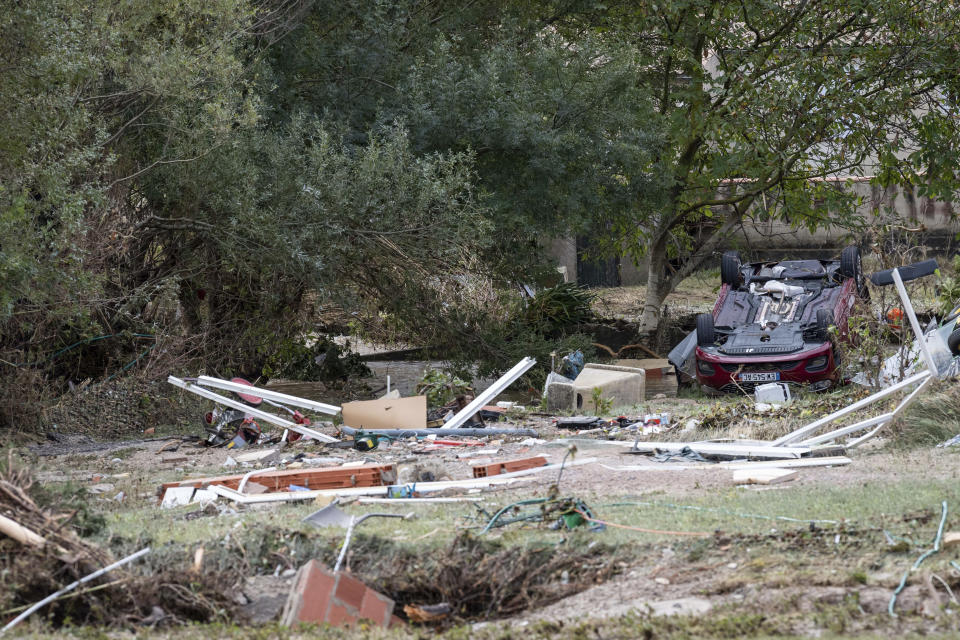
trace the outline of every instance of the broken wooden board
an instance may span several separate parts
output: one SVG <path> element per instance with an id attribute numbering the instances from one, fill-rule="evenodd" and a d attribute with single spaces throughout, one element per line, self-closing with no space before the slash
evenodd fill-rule
<path id="1" fill-rule="evenodd" d="M 754 469 L 741 469 L 733 471 L 733 481 L 737 484 L 755 484 L 766 485 L 777 484 L 795 479 L 799 471 L 779 468 L 756 468 Z"/>

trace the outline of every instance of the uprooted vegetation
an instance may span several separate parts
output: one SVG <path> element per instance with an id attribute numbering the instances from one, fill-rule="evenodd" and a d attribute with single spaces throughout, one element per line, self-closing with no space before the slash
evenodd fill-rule
<path id="1" fill-rule="evenodd" d="M 74 528 L 77 509 L 71 512 L 41 506 L 33 499 L 34 483 L 27 471 L 17 468 L 8 458 L 7 469 L 0 474 L 0 512 L 31 532 L 26 534 L 34 542 L 23 543 L 6 536 L 0 539 L 0 572 L 4 577 L 5 588 L 0 596 L 0 606 L 5 614 L 14 614 L 68 584 L 112 563 L 114 559 L 108 551 L 82 538 Z M 50 604 L 44 614 L 56 627 L 65 623 L 112 626 L 136 624 L 152 617 L 159 623 L 158 615 L 169 622 L 209 622 L 231 616 L 235 604 L 228 598 L 228 587 L 235 579 L 224 573 L 192 573 L 168 568 L 150 576 L 119 569 Z"/>

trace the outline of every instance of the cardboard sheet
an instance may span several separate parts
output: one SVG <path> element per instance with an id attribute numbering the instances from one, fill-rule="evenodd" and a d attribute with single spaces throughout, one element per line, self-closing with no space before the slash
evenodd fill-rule
<path id="1" fill-rule="evenodd" d="M 383 429 L 426 429 L 427 400 L 425 395 L 403 398 L 382 398 L 377 400 L 348 402 L 342 405 L 342 416 L 344 424 L 351 427 L 368 430 Z"/>

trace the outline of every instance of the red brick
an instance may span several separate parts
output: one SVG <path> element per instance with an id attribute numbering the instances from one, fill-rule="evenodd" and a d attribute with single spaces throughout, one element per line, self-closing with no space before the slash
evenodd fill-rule
<path id="1" fill-rule="evenodd" d="M 359 612 L 367 589 L 365 584 L 348 574 L 340 573 L 338 576 L 338 580 L 335 593 L 335 598 L 342 604 L 352 608 L 355 612 Z"/>
<path id="2" fill-rule="evenodd" d="M 543 456 L 533 456 L 535 457 L 524 458 L 483 465 L 478 465 L 473 467 L 473 475 L 476 479 L 511 472 L 524 470 L 546 465 L 548 460 Z"/>
<path id="3" fill-rule="evenodd" d="M 336 604 L 332 604 L 329 612 L 325 621 L 332 626 L 347 626 L 355 623 L 359 620 L 352 612 L 345 607 Z"/>
<path id="4" fill-rule="evenodd" d="M 369 620 L 379 625 L 385 626 L 389 626 L 394 606 L 394 602 L 389 598 L 379 593 L 372 589 L 366 588 L 359 613 L 360 618 Z"/>
<path id="5" fill-rule="evenodd" d="M 312 559 L 301 567 L 294 581 L 282 615 L 282 624 L 289 626 L 302 622 L 317 623 L 325 622 L 335 626 L 351 625 L 363 617 L 382 627 L 391 624 L 391 617 L 395 604 L 391 599 L 369 588 L 350 574 L 342 573 L 333 573 Z"/>

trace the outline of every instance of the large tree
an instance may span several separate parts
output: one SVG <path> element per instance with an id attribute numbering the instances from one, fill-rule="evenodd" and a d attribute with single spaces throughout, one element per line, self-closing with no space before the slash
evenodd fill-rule
<path id="1" fill-rule="evenodd" d="M 622 3 L 591 17 L 591 25 L 609 38 L 630 43 L 637 56 L 636 80 L 655 101 L 655 124 L 664 135 L 648 169 L 662 180 L 663 196 L 652 216 L 645 207 L 611 219 L 613 245 L 623 243 L 648 264 L 648 281 L 642 321 L 648 329 L 656 326 L 663 299 L 684 279 L 722 249 L 733 231 L 750 215 L 775 216 L 798 228 L 857 224 L 854 195 L 823 179 L 868 174 L 921 186 L 931 196 L 950 197 L 956 184 L 957 129 L 957 64 L 960 41 L 960 4 L 903 0 L 660 0 L 641 4 Z M 584 27 L 576 19 L 567 25 L 571 34 Z"/>

